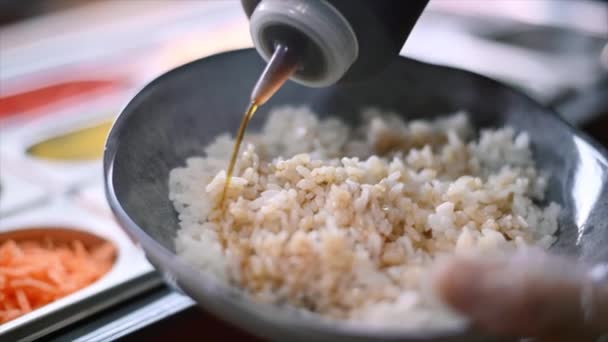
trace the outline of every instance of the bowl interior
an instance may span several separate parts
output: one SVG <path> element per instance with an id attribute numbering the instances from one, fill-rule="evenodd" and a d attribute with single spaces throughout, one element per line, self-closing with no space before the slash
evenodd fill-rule
<path id="1" fill-rule="evenodd" d="M 256 115 L 249 129 L 257 129 L 262 125 L 269 109 L 280 104 L 306 105 L 322 115 L 336 115 L 348 121 L 356 120 L 361 108 L 372 106 L 401 113 L 408 118 L 431 117 L 466 109 L 476 127 L 494 127 L 506 125 L 529 132 L 538 168 L 550 174 L 548 198 L 562 205 L 558 243 L 552 247 L 557 253 L 569 254 L 591 261 L 608 259 L 607 199 L 606 164 L 604 150 L 568 126 L 552 112 L 523 95 L 487 78 L 463 71 L 431 65 L 400 57 L 377 77 L 365 83 L 313 89 L 289 82 Z M 203 154 L 203 148 L 220 133 L 235 131 L 246 107 L 251 89 L 264 64 L 254 50 L 248 49 L 213 56 L 185 65 L 162 76 L 144 88 L 126 107 L 114 125 L 107 143 L 104 163 L 109 200 L 123 226 L 141 242 L 149 258 L 164 272 L 172 277 L 196 299 L 200 301 L 207 297 L 201 278 L 189 282 L 183 280 L 182 266 L 174 257 L 173 239 L 178 228 L 177 216 L 168 197 L 168 175 L 171 169 L 184 165 L 186 158 Z"/>

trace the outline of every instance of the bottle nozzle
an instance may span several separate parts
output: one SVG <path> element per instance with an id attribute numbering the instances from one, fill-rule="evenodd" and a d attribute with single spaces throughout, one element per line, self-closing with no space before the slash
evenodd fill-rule
<path id="1" fill-rule="evenodd" d="M 258 80 L 252 92 L 251 97 L 252 102 L 258 105 L 262 105 L 275 94 L 278 89 L 293 75 L 298 68 L 299 64 L 299 58 L 293 47 L 289 47 L 286 45 L 281 43 L 277 43 L 273 53 L 265 69 Z"/>

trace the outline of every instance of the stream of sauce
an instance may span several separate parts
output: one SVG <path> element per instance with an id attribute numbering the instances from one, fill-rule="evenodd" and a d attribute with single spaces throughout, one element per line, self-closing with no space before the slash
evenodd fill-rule
<path id="1" fill-rule="evenodd" d="M 291 76 L 299 68 L 299 59 L 297 49 L 290 48 L 284 44 L 276 43 L 274 52 L 262 74 L 260 76 L 251 94 L 251 102 L 246 111 L 242 119 L 237 135 L 226 176 L 226 180 L 219 205 L 223 208 L 225 199 L 228 192 L 242 141 L 248 125 L 258 108 L 271 98 Z"/>
<path id="2" fill-rule="evenodd" d="M 248 107 L 241 122 L 236 138 L 235 145 L 233 149 L 226 177 L 226 182 L 223 191 L 220 204 L 223 205 L 229 187 L 236 163 L 240 146 L 244 137 L 248 124 L 258 108 L 258 102 L 252 101 Z"/>

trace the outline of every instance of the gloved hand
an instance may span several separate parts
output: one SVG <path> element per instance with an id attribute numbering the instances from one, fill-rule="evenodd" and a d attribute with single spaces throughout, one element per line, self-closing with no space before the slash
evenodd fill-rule
<path id="1" fill-rule="evenodd" d="M 608 265 L 598 265 L 594 267 L 587 267 L 565 258 L 554 256 L 538 250 L 525 250 L 511 256 L 458 256 L 441 262 L 434 273 L 433 284 L 439 297 L 454 310 L 463 314 L 482 330 L 496 334 L 521 337 L 535 337 L 540 341 L 593 341 L 599 336 L 608 332 Z"/>

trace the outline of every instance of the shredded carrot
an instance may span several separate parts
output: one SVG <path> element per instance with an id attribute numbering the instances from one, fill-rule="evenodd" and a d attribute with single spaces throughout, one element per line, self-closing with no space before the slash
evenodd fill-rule
<path id="1" fill-rule="evenodd" d="M 17 241 L 9 240 L 0 244 L 0 304 L 0 325 L 83 288 L 99 279 L 110 270 L 114 262 L 116 255 L 115 247 L 110 243 L 102 243 L 97 246 L 89 248 L 82 241 L 74 240 L 69 243 L 62 243 L 46 238 L 40 241 Z"/>

